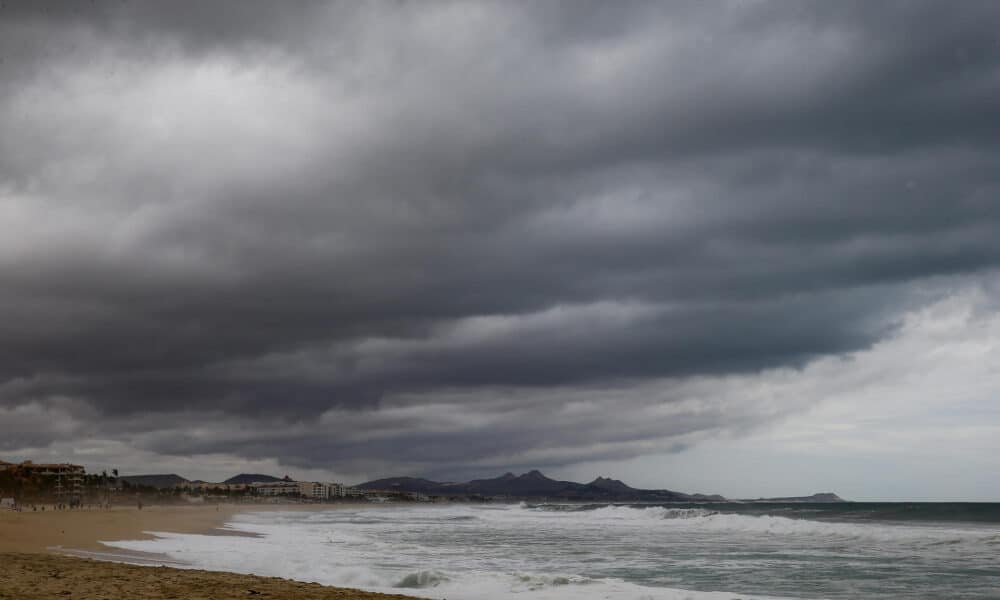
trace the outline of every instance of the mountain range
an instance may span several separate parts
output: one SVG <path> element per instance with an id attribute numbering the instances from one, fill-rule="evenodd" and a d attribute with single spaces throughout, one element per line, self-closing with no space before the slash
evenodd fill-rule
<path id="1" fill-rule="evenodd" d="M 609 502 L 726 502 L 731 501 L 720 495 L 690 494 L 664 489 L 644 489 L 634 488 L 617 479 L 599 477 L 588 483 L 581 483 L 551 479 L 536 469 L 519 475 L 508 472 L 496 478 L 476 479 L 466 482 L 440 482 L 416 477 L 397 477 L 378 479 L 360 484 L 354 487 L 367 490 L 418 493 L 434 496 L 457 498 L 462 497 L 502 497 L 510 499 Z M 179 485 L 205 483 L 198 481 L 190 481 L 176 474 L 122 476 L 121 479 L 135 485 L 169 488 Z M 735 500 L 735 502 L 809 502 L 820 503 L 845 501 L 835 494 L 827 492 L 807 496 Z M 244 484 L 259 482 L 291 481 L 288 477 L 280 478 L 269 475 L 243 473 L 225 480 L 222 484 Z"/>
<path id="2" fill-rule="evenodd" d="M 429 495 L 450 497 L 465 496 L 504 497 L 518 499 L 552 499 L 578 501 L 688 502 L 725 502 L 727 498 L 717 495 L 691 494 L 662 489 L 654 490 L 632 488 L 618 479 L 599 477 L 588 483 L 581 483 L 551 479 L 536 469 L 520 475 L 515 475 L 509 472 L 499 477 L 490 479 L 478 479 L 463 483 L 447 482 L 438 482 L 426 479 L 407 477 L 397 477 L 374 480 L 355 486 L 364 489 L 421 493 Z"/>
<path id="3" fill-rule="evenodd" d="M 132 485 L 152 487 L 162 489 L 191 484 L 202 484 L 209 483 L 201 480 L 189 480 L 176 474 L 148 474 L 146 475 L 131 475 L 121 476 L 119 479 Z M 258 482 L 264 482 L 291 481 L 288 477 L 282 478 L 264 474 L 249 474 L 243 473 L 225 480 L 220 484 L 248 484 Z"/>

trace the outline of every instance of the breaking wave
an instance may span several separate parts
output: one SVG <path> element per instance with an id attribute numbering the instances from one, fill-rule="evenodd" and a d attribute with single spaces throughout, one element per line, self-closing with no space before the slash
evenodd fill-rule
<path id="1" fill-rule="evenodd" d="M 730 513 L 704 508 L 682 508 L 658 506 L 608 505 L 578 505 L 574 507 L 554 505 L 524 505 L 525 510 L 561 513 L 565 516 L 596 521 L 616 522 L 620 524 L 634 523 L 646 527 L 656 522 L 660 527 L 690 530 L 694 529 L 702 532 L 737 533 L 772 536 L 794 536 L 823 539 L 887 541 L 933 545 L 970 543 L 995 544 L 996 536 L 993 532 L 949 527 L 931 527 L 893 523 L 865 523 L 821 521 L 812 519 L 770 515 L 753 515 Z"/>
<path id="2" fill-rule="evenodd" d="M 394 587 L 419 589 L 436 587 L 442 583 L 451 580 L 445 574 L 435 570 L 424 570 L 408 574 L 396 583 Z"/>
<path id="3" fill-rule="evenodd" d="M 152 540 L 109 542 L 109 546 L 133 551 L 150 552 L 193 567 L 276 576 L 340 586 L 432 598 L 555 600 L 735 600 L 811 597 L 892 600 L 901 596 L 924 600 L 940 598 L 942 572 L 948 574 L 951 597 L 993 598 L 980 592 L 994 580 L 969 578 L 968 573 L 989 573 L 994 568 L 1000 529 L 990 524 L 933 524 L 917 522 L 817 520 L 815 507 L 771 507 L 772 514 L 762 514 L 759 507 L 640 505 L 525 504 L 480 506 L 460 505 L 340 509 L 311 513 L 254 513 L 237 516 L 226 528 L 258 536 L 159 534 Z M 885 573 L 897 573 L 893 588 L 885 587 Z M 925 561 L 934 561 L 935 573 L 928 573 Z M 908 591 L 890 596 L 885 590 Z"/>

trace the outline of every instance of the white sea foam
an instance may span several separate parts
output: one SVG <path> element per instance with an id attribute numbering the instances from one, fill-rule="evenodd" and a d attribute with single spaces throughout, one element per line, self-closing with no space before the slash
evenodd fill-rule
<path id="1" fill-rule="evenodd" d="M 793 569 L 806 570 L 821 578 L 823 568 L 868 568 L 873 560 L 899 561 L 919 548 L 946 558 L 967 543 L 981 543 L 981 549 L 961 550 L 974 559 L 987 560 L 995 554 L 997 531 L 953 528 L 822 522 L 780 517 L 720 513 L 710 509 L 608 506 L 589 510 L 499 506 L 450 506 L 442 507 L 399 506 L 303 513 L 263 513 L 240 515 L 227 525 L 232 530 L 257 533 L 260 537 L 159 534 L 153 540 L 113 542 L 108 545 L 126 550 L 157 553 L 198 568 L 261 574 L 378 591 L 401 592 L 424 597 L 481 600 L 520 597 L 529 600 L 607 599 L 612 600 L 725 600 L 798 596 L 792 579 L 782 585 L 780 579 Z M 735 593 L 741 589 L 769 590 L 770 596 Z"/>
<path id="2" fill-rule="evenodd" d="M 745 595 L 728 592 L 710 592 L 638 585 L 612 578 L 595 579 L 572 575 L 525 572 L 494 572 L 471 570 L 452 574 L 436 569 L 415 570 L 401 575 L 377 567 L 389 557 L 366 553 L 361 556 L 345 557 L 326 554 L 310 542 L 272 534 L 262 539 L 182 534 L 155 533 L 157 539 L 106 543 L 116 548 L 144 552 L 155 551 L 166 555 L 190 567 L 283 577 L 325 584 L 392 593 L 402 593 L 429 598 L 453 597 L 471 600 L 506 600 L 513 594 L 526 600 L 584 600 L 589 599 L 630 600 L 780 600 L 775 597 Z"/>
<path id="3" fill-rule="evenodd" d="M 749 534 L 775 536 L 792 536 L 863 541 L 889 541 L 930 544 L 951 543 L 990 543 L 997 535 L 995 530 L 974 530 L 965 528 L 903 524 L 830 522 L 771 515 L 754 515 L 723 513 L 708 508 L 677 508 L 657 506 L 641 507 L 612 505 L 584 511 L 542 511 L 580 522 L 615 522 L 619 525 L 632 522 L 645 528 L 658 527 L 665 530 Z"/>

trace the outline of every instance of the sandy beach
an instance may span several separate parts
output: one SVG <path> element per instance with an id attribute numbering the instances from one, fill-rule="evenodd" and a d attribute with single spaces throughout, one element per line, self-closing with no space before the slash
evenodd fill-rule
<path id="1" fill-rule="evenodd" d="M 221 600 L 255 598 L 266 598 L 296 600 L 409 600 L 407 596 L 379 594 L 282 579 L 227 573 L 122 564 L 48 554 L 0 554 L 0 600 L 29 600 L 59 598 L 87 600 L 159 600 L 163 599 L 190 600 Z"/>
<path id="2" fill-rule="evenodd" d="M 33 512 L 0 511 L 0 552 L 38 552 L 57 551 L 61 548 L 92 550 L 106 549 L 99 541 L 130 539 L 150 539 L 146 531 L 167 531 L 179 533 L 210 533 L 239 511 L 258 510 L 258 506 L 213 505 L 209 506 L 152 506 L 139 510 L 134 507 L 115 507 L 109 510 L 98 509 Z M 259 510 L 268 510 L 269 506 L 261 505 Z"/>
<path id="3" fill-rule="evenodd" d="M 349 599 L 408 598 L 324 586 L 275 578 L 154 566 L 137 566 L 64 555 L 75 551 L 92 552 L 109 551 L 100 541 L 151 538 L 147 531 L 165 531 L 181 533 L 216 533 L 226 520 L 238 512 L 266 510 L 303 510 L 304 506 L 246 505 L 205 506 L 149 506 L 140 511 L 133 507 L 88 510 L 29 512 L 0 511 L 0 600 L 24 600 L 40 598 L 69 598 L 93 600 L 132 599 L 218 599 L 260 597 L 299 599 Z"/>

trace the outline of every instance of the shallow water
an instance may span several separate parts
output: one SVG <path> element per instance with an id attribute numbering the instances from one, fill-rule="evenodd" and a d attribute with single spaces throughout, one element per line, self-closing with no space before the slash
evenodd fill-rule
<path id="1" fill-rule="evenodd" d="M 160 553 L 196 567 L 271 575 L 329 584 L 439 598 L 486 599 L 517 597 L 528 599 L 608 598 L 718 600 L 740 598 L 994 599 L 1000 597 L 1000 514 L 998 505 L 849 503 L 832 505 L 750 504 L 698 505 L 394 505 L 313 512 L 253 513 L 236 516 L 228 528 L 261 534 L 259 538 L 165 534 L 154 540 L 109 543 L 120 549 Z"/>

